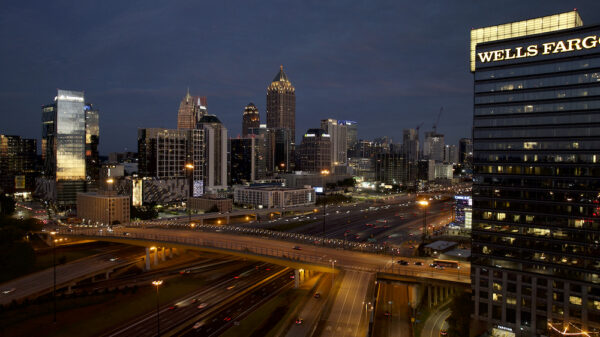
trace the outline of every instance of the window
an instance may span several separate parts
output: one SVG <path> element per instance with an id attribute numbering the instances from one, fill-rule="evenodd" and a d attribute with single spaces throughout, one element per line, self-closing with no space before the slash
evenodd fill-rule
<path id="1" fill-rule="evenodd" d="M 571 296 L 569 297 L 569 301 L 571 304 L 578 305 L 582 305 L 582 301 L 581 297 L 575 296 Z"/>

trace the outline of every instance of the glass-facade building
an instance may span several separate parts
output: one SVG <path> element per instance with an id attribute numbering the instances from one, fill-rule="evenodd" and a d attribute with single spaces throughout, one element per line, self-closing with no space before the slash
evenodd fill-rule
<path id="1" fill-rule="evenodd" d="M 543 20 L 554 23 L 555 31 L 546 32 L 533 30 L 529 33 L 505 37 L 501 40 L 479 43 L 475 47 L 473 143 L 474 159 L 472 234 L 472 283 L 475 318 L 486 323 L 493 336 L 561 336 L 572 333 L 600 332 L 600 32 L 600 26 L 582 26 L 577 11 Z M 537 22 L 533 19 L 522 22 Z"/>
<path id="2" fill-rule="evenodd" d="M 84 93 L 82 92 L 59 89 L 53 104 L 42 106 L 42 154 L 44 162 L 44 173 L 46 177 L 53 180 L 55 188 L 54 200 L 60 205 L 75 205 L 77 193 L 85 191 L 86 171 L 86 119 L 84 107 Z"/>

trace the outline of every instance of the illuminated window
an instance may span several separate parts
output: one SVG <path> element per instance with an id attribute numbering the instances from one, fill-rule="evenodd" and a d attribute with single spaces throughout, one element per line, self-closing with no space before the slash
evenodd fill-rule
<path id="1" fill-rule="evenodd" d="M 498 213 L 497 216 L 497 220 L 499 221 L 503 221 L 506 217 L 506 213 Z"/>
<path id="2" fill-rule="evenodd" d="M 494 282 L 493 285 L 494 290 L 498 291 L 502 291 L 502 285 L 498 283 Z"/>
<path id="3" fill-rule="evenodd" d="M 509 304 L 516 305 L 516 298 L 514 297 L 507 296 L 506 303 Z"/>
<path id="4" fill-rule="evenodd" d="M 536 142 L 524 142 L 523 147 L 525 149 L 535 149 L 538 145 L 538 143 Z"/>
<path id="5" fill-rule="evenodd" d="M 493 294 L 493 301 L 502 301 L 502 294 L 494 293 Z"/>
<path id="6" fill-rule="evenodd" d="M 581 297 L 575 296 L 571 296 L 569 297 L 569 301 L 571 304 L 578 305 L 582 305 L 582 301 Z"/>
<path id="7" fill-rule="evenodd" d="M 596 310 L 600 310 L 600 301 L 593 301 L 593 306 Z"/>

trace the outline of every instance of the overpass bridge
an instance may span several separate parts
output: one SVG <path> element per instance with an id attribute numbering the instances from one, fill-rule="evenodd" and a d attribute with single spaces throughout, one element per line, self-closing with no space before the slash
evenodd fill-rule
<path id="1" fill-rule="evenodd" d="M 441 270 L 430 267 L 431 258 L 404 258 L 410 265 L 400 265 L 396 263 L 394 256 L 362 252 L 354 250 L 346 250 L 341 247 L 333 248 L 314 242 L 299 245 L 295 243 L 277 238 L 262 236 L 238 235 L 231 233 L 178 229 L 144 228 L 117 228 L 112 233 L 93 228 L 75 228 L 73 229 L 60 229 L 56 235 L 84 239 L 115 242 L 146 247 L 148 264 L 151 247 L 158 253 L 158 247 L 189 249 L 219 253 L 284 265 L 297 269 L 331 272 L 341 269 L 377 273 L 386 278 L 402 277 L 404 281 L 421 282 L 440 281 L 448 284 L 465 285 L 470 284 L 470 263 L 464 261 L 459 269 L 449 268 Z M 421 266 L 413 264 L 418 261 L 422 262 Z"/>

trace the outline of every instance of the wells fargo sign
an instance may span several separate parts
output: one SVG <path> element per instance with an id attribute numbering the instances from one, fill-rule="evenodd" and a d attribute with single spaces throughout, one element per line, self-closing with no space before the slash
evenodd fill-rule
<path id="1" fill-rule="evenodd" d="M 494 62 L 499 61 L 532 57 L 543 55 L 556 54 L 596 48 L 600 45 L 600 39 L 596 34 L 582 38 L 575 38 L 571 39 L 532 45 L 525 47 L 517 47 L 490 51 L 478 52 L 477 54 L 478 60 L 482 63 Z"/>

